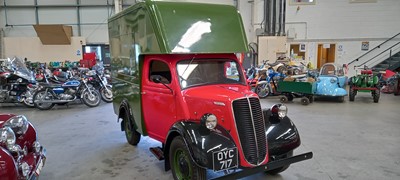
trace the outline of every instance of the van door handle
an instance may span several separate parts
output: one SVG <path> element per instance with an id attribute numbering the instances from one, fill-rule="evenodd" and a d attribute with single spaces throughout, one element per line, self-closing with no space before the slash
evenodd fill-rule
<path id="1" fill-rule="evenodd" d="M 145 95 L 147 93 L 143 91 L 144 92 L 142 92 L 139 94 Z"/>

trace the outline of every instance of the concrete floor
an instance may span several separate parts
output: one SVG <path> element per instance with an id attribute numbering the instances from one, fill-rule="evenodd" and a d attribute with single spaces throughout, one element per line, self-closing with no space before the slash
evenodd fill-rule
<path id="1" fill-rule="evenodd" d="M 294 154 L 311 151 L 315 154 L 313 159 L 295 164 L 280 175 L 270 176 L 260 173 L 244 179 L 299 180 L 331 180 L 344 179 L 355 180 L 376 179 L 385 180 L 400 179 L 400 96 L 396 97 L 391 94 L 382 94 L 379 104 L 373 103 L 369 94 L 358 93 L 355 103 L 347 100 L 343 103 L 328 101 L 318 101 L 307 106 L 300 105 L 299 99 L 287 104 L 289 111 L 289 116 L 294 122 L 300 132 L 302 142 L 301 147 L 296 150 Z M 47 148 L 48 156 L 46 164 L 41 173 L 41 180 L 56 180 L 64 179 L 68 180 L 117 179 L 125 180 L 138 179 L 154 180 L 159 179 L 172 179 L 172 173 L 163 171 L 163 161 L 157 161 L 147 149 L 161 144 L 147 137 L 143 137 L 137 148 L 126 144 L 124 133 L 120 131 L 120 127 L 113 112 L 111 104 L 102 103 L 98 108 L 88 108 L 82 104 L 74 104 L 67 107 L 57 107 L 48 111 L 42 111 L 9 104 L 0 105 L 0 112 L 5 113 L 25 114 L 35 126 L 42 144 Z M 262 100 L 263 108 L 279 102 L 277 97 Z"/>

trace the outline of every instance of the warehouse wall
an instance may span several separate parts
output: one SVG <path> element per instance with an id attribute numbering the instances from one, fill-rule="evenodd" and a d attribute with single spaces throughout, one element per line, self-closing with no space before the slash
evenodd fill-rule
<path id="1" fill-rule="evenodd" d="M 71 41 L 71 45 L 43 45 L 38 37 L 4 37 L 5 49 L 5 57 L 10 57 L 17 56 L 20 58 L 26 58 L 30 61 L 35 62 L 44 62 L 59 61 L 64 62 L 65 60 L 74 61 L 79 61 L 82 57 L 82 44 L 85 44 L 85 38 L 81 37 L 72 37 Z"/>
<path id="2" fill-rule="evenodd" d="M 361 50 L 361 42 L 369 42 L 370 49 L 387 39 L 400 32 L 400 0 L 378 0 L 374 3 L 350 3 L 351 0 L 316 0 L 315 5 L 291 5 L 287 2 L 287 7 L 286 22 L 287 20 L 286 30 L 289 31 L 288 36 L 288 55 L 290 52 L 289 47 L 290 43 L 302 43 L 306 44 L 307 50 L 307 59 L 316 65 L 317 49 L 318 44 L 322 43 L 336 44 L 336 62 L 342 64 L 347 63 L 366 52 Z M 258 6 L 258 11 L 256 15 L 257 22 L 261 22 L 263 17 L 262 12 L 262 6 Z M 256 1 L 262 4 L 263 0 Z M 337 49 L 340 45 L 341 49 Z"/>

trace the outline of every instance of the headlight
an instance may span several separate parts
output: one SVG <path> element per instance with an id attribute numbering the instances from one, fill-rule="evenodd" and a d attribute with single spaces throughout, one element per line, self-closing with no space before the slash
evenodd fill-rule
<path id="1" fill-rule="evenodd" d="M 16 137 L 13 131 L 10 127 L 4 126 L 6 127 L 0 128 L 0 143 L 2 144 L 6 144 L 7 146 L 15 144 L 16 138 Z"/>
<path id="2" fill-rule="evenodd" d="M 330 81 L 331 83 L 335 83 L 336 82 L 336 78 L 331 78 Z"/>
<path id="3" fill-rule="evenodd" d="M 277 104 L 273 105 L 271 109 L 272 115 L 276 115 L 277 116 L 281 119 L 287 116 L 288 109 L 287 106 L 286 106 L 282 104 Z"/>
<path id="4" fill-rule="evenodd" d="M 8 119 L 4 126 L 7 126 L 11 128 L 17 135 L 21 135 L 25 134 L 29 126 L 28 120 L 27 120 L 25 116 L 21 115 L 11 117 L 9 120 Z"/>
<path id="5" fill-rule="evenodd" d="M 31 170 L 29 165 L 25 162 L 24 162 L 20 164 L 20 169 L 22 173 L 23 176 L 26 177 L 29 175 Z"/>
<path id="6" fill-rule="evenodd" d="M 211 114 L 206 114 L 204 115 L 203 115 L 201 119 L 201 123 L 207 127 L 209 129 L 214 129 L 217 125 L 217 117 L 215 115 Z"/>

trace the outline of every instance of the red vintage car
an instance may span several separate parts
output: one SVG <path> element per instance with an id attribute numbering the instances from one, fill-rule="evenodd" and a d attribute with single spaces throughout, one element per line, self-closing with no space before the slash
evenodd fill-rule
<path id="1" fill-rule="evenodd" d="M 22 115 L 6 114 L 0 114 L 0 180 L 12 180 L 29 179 L 27 180 L 37 179 L 43 166 L 44 166 L 46 158 L 45 154 L 46 152 L 45 148 L 37 141 L 37 133 L 33 125 L 28 121 L 26 117 Z"/>

